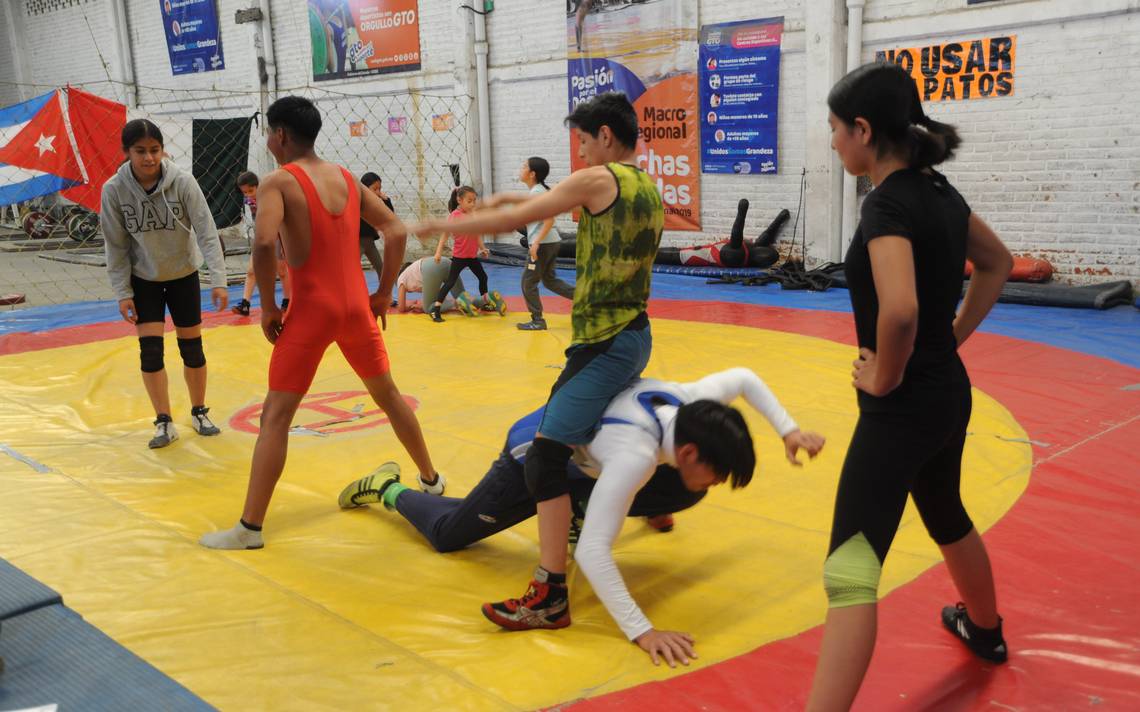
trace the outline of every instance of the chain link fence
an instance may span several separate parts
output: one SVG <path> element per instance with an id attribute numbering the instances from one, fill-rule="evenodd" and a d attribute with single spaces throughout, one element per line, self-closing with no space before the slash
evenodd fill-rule
<path id="1" fill-rule="evenodd" d="M 414 92 L 391 94 L 354 94 L 305 87 L 278 91 L 278 96 L 293 94 L 310 98 L 320 109 L 324 123 L 315 150 L 324 158 L 342 165 L 359 178 L 366 172 L 378 173 L 398 215 L 407 222 L 446 214 L 446 200 L 456 182 L 470 182 L 475 160 L 469 138 L 470 97 L 433 95 Z M 195 176 L 207 197 L 226 251 L 229 283 L 244 282 L 251 235 L 241 216 L 241 196 L 235 183 L 238 175 L 247 170 L 263 175 L 277 166 L 266 148 L 261 93 L 126 86 L 116 82 L 100 82 L 73 87 L 122 104 L 133 93 L 136 98 L 126 108 L 126 119 L 147 118 L 161 127 L 167 158 Z M 63 191 L 0 207 L 0 298 L 23 294 L 19 307 L 111 298 L 97 216 L 93 211 L 66 198 Z M 39 96 L 59 88 L 51 86 L 6 84 L 10 95 Z M 122 119 L 98 127 L 98 132 L 117 143 Z M 425 253 L 435 245 L 421 245 L 413 238 L 409 241 L 409 255 Z M 9 181 L 14 167 L 7 166 Z"/>

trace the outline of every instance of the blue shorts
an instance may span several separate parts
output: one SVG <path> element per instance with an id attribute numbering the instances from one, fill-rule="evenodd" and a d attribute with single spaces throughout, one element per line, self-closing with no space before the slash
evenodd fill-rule
<path id="1" fill-rule="evenodd" d="M 611 339 L 593 344 L 576 344 L 566 350 L 567 362 L 561 375 L 554 385 L 539 427 L 542 436 L 565 445 L 581 445 L 591 441 L 605 410 L 613 398 L 639 378 L 650 357 L 652 340 L 648 317 L 643 312 L 621 332 Z"/>

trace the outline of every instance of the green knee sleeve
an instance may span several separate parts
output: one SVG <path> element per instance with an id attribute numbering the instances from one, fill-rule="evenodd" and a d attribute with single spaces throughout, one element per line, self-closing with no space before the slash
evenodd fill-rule
<path id="1" fill-rule="evenodd" d="M 881 574 L 881 564 L 865 536 L 860 532 L 849 539 L 829 555 L 824 565 L 824 586 L 831 608 L 845 607 L 864 604 L 872 604 L 877 602 L 877 589 Z"/>

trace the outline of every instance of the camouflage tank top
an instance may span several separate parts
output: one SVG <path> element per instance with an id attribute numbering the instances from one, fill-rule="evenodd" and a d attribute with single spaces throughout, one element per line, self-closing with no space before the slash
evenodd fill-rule
<path id="1" fill-rule="evenodd" d="M 653 180 L 639 168 L 624 163 L 610 163 L 605 166 L 615 177 L 618 187 L 618 196 L 610 207 L 596 215 L 583 208 L 578 226 L 576 250 L 576 281 L 572 311 L 572 341 L 576 344 L 597 343 L 615 336 L 646 308 L 650 290 L 651 270 L 661 238 L 664 222 L 663 204 Z"/>

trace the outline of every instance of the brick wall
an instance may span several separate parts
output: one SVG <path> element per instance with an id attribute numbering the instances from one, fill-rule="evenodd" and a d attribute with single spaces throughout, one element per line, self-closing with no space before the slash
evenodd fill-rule
<path id="1" fill-rule="evenodd" d="M 25 57 L 25 65 L 33 76 L 24 78 L 32 83 L 42 84 L 81 83 L 104 81 L 109 78 L 108 72 L 114 73 L 119 60 L 115 47 L 110 5 L 106 0 L 65 0 L 53 2 L 38 2 L 34 0 L 7 0 L 15 6 L 12 11 L 23 15 L 23 45 L 20 49 Z M 8 42 L 6 31 L 0 42 Z"/>

